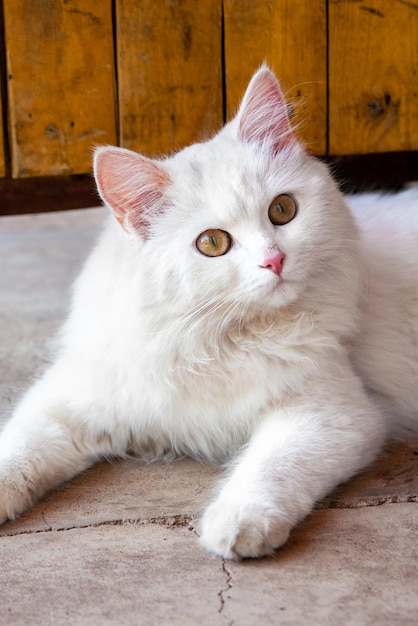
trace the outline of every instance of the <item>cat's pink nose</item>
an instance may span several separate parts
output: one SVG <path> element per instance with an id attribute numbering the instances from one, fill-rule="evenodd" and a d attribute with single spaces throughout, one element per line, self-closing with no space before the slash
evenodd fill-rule
<path id="1" fill-rule="evenodd" d="M 279 275 L 282 273 L 285 257 L 285 253 L 279 252 L 266 258 L 260 267 L 267 268 L 274 272 L 275 274 Z"/>

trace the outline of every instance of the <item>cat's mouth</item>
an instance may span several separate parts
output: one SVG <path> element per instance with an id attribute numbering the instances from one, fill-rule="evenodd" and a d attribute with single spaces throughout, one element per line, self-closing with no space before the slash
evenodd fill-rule
<path id="1" fill-rule="evenodd" d="M 299 292 L 296 281 L 291 280 L 285 275 L 283 273 L 279 275 L 272 273 L 265 280 L 260 282 L 257 289 L 255 289 L 253 294 L 254 298 L 261 308 L 267 307 L 278 308 L 288 304 L 297 299 Z"/>
<path id="2" fill-rule="evenodd" d="M 278 274 L 267 270 L 265 273 L 265 288 L 270 291 L 273 291 L 286 285 L 288 281 L 287 276 L 283 276 L 283 273 Z"/>

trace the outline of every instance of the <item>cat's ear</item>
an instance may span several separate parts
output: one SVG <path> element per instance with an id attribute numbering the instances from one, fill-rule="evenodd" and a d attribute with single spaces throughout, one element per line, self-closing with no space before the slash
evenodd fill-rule
<path id="1" fill-rule="evenodd" d="M 94 174 L 98 190 L 102 199 L 109 207 L 123 228 L 128 231 L 134 230 L 139 232 L 146 238 L 151 223 L 156 214 L 162 212 L 164 193 L 166 188 L 170 181 L 168 173 L 158 162 L 126 149 L 113 147 L 101 147 L 96 150 L 94 157 Z"/>
<path id="2" fill-rule="evenodd" d="M 273 72 L 269 70 L 267 66 L 263 67 L 257 71 L 250 82 L 237 115 L 239 137 L 245 141 L 257 143 L 261 147 L 267 147 L 276 153 L 296 140 L 289 120 L 286 103 L 278 81 Z"/>

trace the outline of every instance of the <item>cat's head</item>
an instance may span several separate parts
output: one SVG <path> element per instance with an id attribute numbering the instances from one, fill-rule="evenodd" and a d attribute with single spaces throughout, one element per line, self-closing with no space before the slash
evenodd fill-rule
<path id="1" fill-rule="evenodd" d="M 209 141 L 193 145 L 166 159 L 154 160 L 124 149 L 109 147 L 98 148 L 95 155 L 95 177 L 100 194 L 126 233 L 126 237 L 137 246 L 149 277 L 150 289 L 156 301 L 167 306 L 225 311 L 233 318 L 243 315 L 243 310 L 269 310 L 287 305 L 311 288 L 319 276 L 333 271 L 345 248 L 342 240 L 355 239 L 355 230 L 340 195 L 325 166 L 308 154 L 292 130 L 285 101 L 276 77 L 267 67 L 262 67 L 251 80 L 236 117 Z"/>

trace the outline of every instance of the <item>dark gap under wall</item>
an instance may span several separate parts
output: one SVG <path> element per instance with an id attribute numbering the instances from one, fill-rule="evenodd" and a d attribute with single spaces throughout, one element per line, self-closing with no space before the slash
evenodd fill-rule
<path id="1" fill-rule="evenodd" d="M 101 203 L 91 174 L 82 174 L 72 176 L 17 179 L 0 179 L 0 215 L 43 212 L 84 208 L 97 206 Z M 402 188 L 404 183 L 418 180 L 418 151 L 336 157 L 322 157 L 321 159 L 330 165 L 332 171 L 342 190 L 347 193 L 371 190 L 396 190 Z"/>
<path id="2" fill-rule="evenodd" d="M 101 204 L 92 175 L 82 174 L 83 175 L 45 177 L 39 178 L 9 179 L 0 179 L 0 215 L 45 212 L 93 207 Z"/>
<path id="3" fill-rule="evenodd" d="M 418 151 L 397 152 L 373 154 L 339 156 L 335 157 L 329 156 L 323 158 L 329 165 L 342 191 L 346 193 L 380 190 L 396 190 L 401 188 L 405 183 L 418 181 Z"/>

